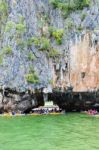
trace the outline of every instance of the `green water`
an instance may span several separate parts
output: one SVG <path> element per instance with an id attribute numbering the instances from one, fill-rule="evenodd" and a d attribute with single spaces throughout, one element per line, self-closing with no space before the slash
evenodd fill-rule
<path id="1" fill-rule="evenodd" d="M 1 117 L 0 120 L 0 150 L 99 150 L 99 120 L 98 118 L 90 117 L 87 116 L 82 114 L 67 114 L 69 115 L 49 116 L 27 116 L 19 117 L 5 118 Z"/>

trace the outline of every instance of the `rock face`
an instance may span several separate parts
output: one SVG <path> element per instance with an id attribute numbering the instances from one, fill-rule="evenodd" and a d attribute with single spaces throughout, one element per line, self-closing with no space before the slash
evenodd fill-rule
<path id="1" fill-rule="evenodd" d="M 39 105 L 44 104 L 43 93 L 44 91 L 48 91 L 44 93 L 53 93 L 49 95 L 49 99 L 51 98 L 63 108 L 70 109 L 80 108 L 84 109 L 85 108 L 92 107 L 99 102 L 98 100 L 99 78 L 99 4 L 98 0 L 92 0 L 89 7 L 85 7 L 81 10 L 76 10 L 64 17 L 61 9 L 57 8 L 55 9 L 49 0 L 1 0 L 2 7 L 0 7 L 0 16 L 2 20 L 0 23 L 0 83 L 1 90 L 0 97 L 0 109 L 5 111 L 16 110 L 27 111 L 32 108 Z M 33 73 L 35 69 L 36 74 Z M 36 73 L 39 77 L 37 79 Z M 2 4 L 3 1 L 6 4 Z"/>
<path id="2" fill-rule="evenodd" d="M 11 91 L 10 89 L 6 89 L 3 91 L 1 91 L 0 96 L 0 112 L 5 112 L 3 111 L 7 112 L 14 111 L 19 112 L 17 111 L 25 112 L 27 113 L 31 111 L 32 108 L 37 107 L 44 104 L 43 101 L 43 94 L 39 93 L 37 95 L 32 93 L 26 92 L 27 93 L 22 92 L 24 93 L 19 93 L 15 91 Z"/>
<path id="3" fill-rule="evenodd" d="M 93 43 L 95 42 L 94 40 L 98 41 L 98 37 L 95 38 L 97 39 L 92 40 L 92 37 L 96 35 L 93 33 L 91 33 L 87 32 L 82 41 L 73 46 L 71 52 L 71 70 L 70 81 L 73 87 L 73 90 L 76 91 L 92 91 L 96 91 L 98 89 L 99 85 L 99 48 L 98 50 L 99 46 L 98 43 Z M 74 65 L 75 63 L 75 67 L 74 69 Z"/>

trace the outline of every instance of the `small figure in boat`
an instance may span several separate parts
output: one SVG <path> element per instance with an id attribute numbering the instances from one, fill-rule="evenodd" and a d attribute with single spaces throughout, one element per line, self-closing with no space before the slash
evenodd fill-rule
<path id="1" fill-rule="evenodd" d="M 95 110 L 90 109 L 92 110 L 88 110 L 87 114 L 88 113 L 90 115 L 94 115 L 98 114 L 97 110 L 93 109 Z"/>

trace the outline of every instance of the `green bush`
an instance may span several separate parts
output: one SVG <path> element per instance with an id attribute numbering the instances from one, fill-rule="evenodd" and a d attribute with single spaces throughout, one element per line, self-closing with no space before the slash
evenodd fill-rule
<path id="1" fill-rule="evenodd" d="M 35 46 L 39 46 L 40 45 L 40 41 L 39 38 L 33 37 L 32 39 Z"/>
<path id="2" fill-rule="evenodd" d="M 44 37 L 41 37 L 40 41 L 41 45 L 40 50 L 41 50 L 44 51 L 42 50 L 46 51 L 50 49 L 50 40 Z"/>
<path id="3" fill-rule="evenodd" d="M 0 54 L 0 64 L 2 64 L 4 55 L 11 55 L 12 53 L 12 48 L 9 46 L 7 46 L 3 48 Z"/>
<path id="4" fill-rule="evenodd" d="M 40 44 L 40 39 L 36 37 L 32 37 L 28 39 L 27 44 L 30 48 L 34 42 L 35 47 L 36 46 L 39 46 Z"/>
<path id="5" fill-rule="evenodd" d="M 90 0 L 75 0 L 76 8 L 81 10 L 82 9 L 84 8 L 82 7 L 89 7 L 90 5 Z"/>
<path id="6" fill-rule="evenodd" d="M 10 55 L 12 54 L 12 48 L 9 46 L 5 47 L 4 47 L 2 51 L 4 55 L 5 54 Z"/>
<path id="7" fill-rule="evenodd" d="M 61 46 L 63 37 L 64 33 L 64 30 L 62 29 L 57 29 L 54 27 L 50 26 L 49 29 L 50 37 L 54 37 L 54 38 L 59 46 L 60 44 Z"/>
<path id="8" fill-rule="evenodd" d="M 25 48 L 26 44 L 26 42 L 19 38 L 19 39 L 16 40 L 17 46 L 22 50 Z"/>
<path id="9" fill-rule="evenodd" d="M 51 38 L 53 36 L 53 32 L 56 31 L 56 28 L 52 26 L 49 26 L 49 30 L 48 28 L 50 35 Z"/>
<path id="10" fill-rule="evenodd" d="M 2 64 L 3 60 L 3 56 L 4 55 L 0 54 L 0 64 Z"/>
<path id="11" fill-rule="evenodd" d="M 31 52 L 29 52 L 28 55 L 28 60 L 32 61 L 35 60 L 35 57 L 33 53 Z"/>
<path id="12" fill-rule="evenodd" d="M 16 29 L 17 33 L 22 34 L 20 33 L 25 33 L 26 29 L 26 26 L 24 24 L 20 23 L 19 23 L 17 24 L 16 25 Z"/>
<path id="13" fill-rule="evenodd" d="M 17 46 L 21 49 L 19 50 L 23 50 L 25 47 L 26 45 L 27 47 L 27 41 L 23 41 L 23 35 L 25 34 L 26 30 L 26 25 L 25 25 L 23 16 L 19 15 L 19 21 L 16 25 L 15 27 L 16 31 L 15 38 L 16 38 Z"/>
<path id="14" fill-rule="evenodd" d="M 31 69 L 30 67 L 30 71 L 29 74 L 25 75 L 25 77 L 28 83 L 35 84 L 39 83 L 39 78 L 37 74 L 33 68 Z"/>
<path id="15" fill-rule="evenodd" d="M 67 30 L 71 30 L 74 26 L 74 24 L 72 18 L 67 18 L 66 21 L 65 27 Z"/>
<path id="16" fill-rule="evenodd" d="M 59 0 L 49 0 L 49 2 L 53 5 L 54 9 L 58 8 Z"/>
<path id="17" fill-rule="evenodd" d="M 63 0 L 65 1 L 61 0 L 49 0 L 50 4 L 52 4 L 54 9 L 58 8 L 59 9 L 61 10 L 63 15 L 65 18 L 72 12 L 78 10 L 76 9 L 80 10 L 84 8 L 82 7 L 89 7 L 90 5 L 90 0 Z"/>
<path id="18" fill-rule="evenodd" d="M 39 79 L 37 75 L 35 74 L 29 73 L 31 74 L 28 74 L 25 76 L 28 83 L 35 84 L 39 83 Z"/>
<path id="19" fill-rule="evenodd" d="M 8 5 L 6 1 L 4 0 L 0 0 L 0 40 L 2 40 L 3 36 L 4 35 L 2 35 L 5 30 L 5 27 L 8 15 Z M 1 31 L 2 31 L 2 32 L 1 33 Z"/>
<path id="20" fill-rule="evenodd" d="M 33 43 L 34 45 L 39 47 L 39 50 L 43 51 L 47 51 L 50 47 L 50 40 L 44 37 L 39 37 L 41 38 L 35 37 L 31 37 L 33 38 L 28 39 L 27 44 L 29 47 L 32 46 Z"/>
<path id="21" fill-rule="evenodd" d="M 27 41 L 27 46 L 31 47 L 33 43 L 32 37 L 31 39 L 30 37 Z"/>
<path id="22" fill-rule="evenodd" d="M 5 28 L 5 32 L 11 32 L 9 31 L 15 27 L 15 23 L 12 21 L 8 21 Z"/>
<path id="23" fill-rule="evenodd" d="M 79 27 L 77 29 L 78 31 L 82 31 L 83 29 L 83 28 L 80 24 Z"/>
<path id="24" fill-rule="evenodd" d="M 7 15 L 8 10 L 8 6 L 5 0 L 0 0 L 0 14 L 4 14 Z"/>
<path id="25" fill-rule="evenodd" d="M 68 2 L 64 2 L 66 1 L 62 2 L 61 0 L 50 0 L 50 2 L 49 0 L 50 4 L 52 4 L 54 9 L 58 8 L 59 9 L 62 11 L 63 16 L 66 16 L 66 13 L 68 16 L 69 12 L 69 7 Z"/>
<path id="26" fill-rule="evenodd" d="M 22 24 L 24 24 L 24 17 L 21 15 L 19 15 L 19 22 Z"/>
<path id="27" fill-rule="evenodd" d="M 81 17 L 82 22 L 86 17 L 86 14 L 84 12 Z"/>
<path id="28" fill-rule="evenodd" d="M 52 48 L 52 50 L 51 48 L 48 54 L 48 57 L 53 58 L 59 56 L 60 54 L 58 50 Z"/>
<path id="29" fill-rule="evenodd" d="M 62 43 L 62 42 L 64 31 L 63 29 L 59 29 L 55 31 L 52 33 L 52 35 L 55 39 L 58 45 L 61 45 Z"/>

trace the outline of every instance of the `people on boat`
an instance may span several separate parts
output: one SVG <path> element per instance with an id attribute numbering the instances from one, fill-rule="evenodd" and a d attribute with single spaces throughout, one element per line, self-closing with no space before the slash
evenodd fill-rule
<path id="1" fill-rule="evenodd" d="M 90 109 L 90 111 L 89 109 L 87 113 L 90 115 L 96 115 L 98 113 L 97 110 L 94 109 Z"/>

